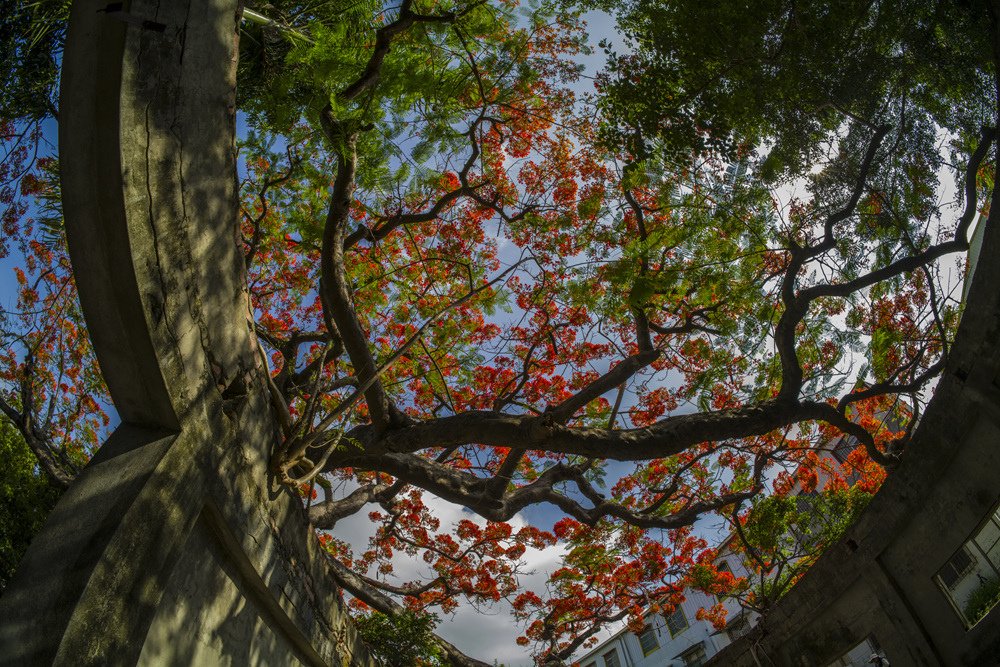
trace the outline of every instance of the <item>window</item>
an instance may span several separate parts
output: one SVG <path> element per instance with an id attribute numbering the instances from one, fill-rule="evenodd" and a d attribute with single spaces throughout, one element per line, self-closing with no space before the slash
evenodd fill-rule
<path id="1" fill-rule="evenodd" d="M 704 648 L 704 645 L 700 643 L 681 654 L 680 657 L 688 667 L 700 667 L 707 660 L 706 652 Z"/>
<path id="2" fill-rule="evenodd" d="M 1000 516 L 995 508 L 977 528 L 938 570 L 934 578 L 957 614 L 967 628 L 973 627 L 1000 603 Z"/>
<path id="3" fill-rule="evenodd" d="M 841 463 L 845 462 L 849 456 L 859 444 L 858 440 L 853 436 L 846 436 L 841 438 L 833 449 L 832 454 L 837 461 Z"/>
<path id="4" fill-rule="evenodd" d="M 619 659 L 618 654 L 616 649 L 612 649 L 603 655 L 605 667 L 622 667 Z"/>
<path id="5" fill-rule="evenodd" d="M 853 667 L 862 665 L 865 667 L 870 667 L 869 657 L 874 654 L 884 657 L 878 643 L 873 636 L 870 636 L 847 651 L 836 660 L 828 664 L 826 667 Z"/>
<path id="6" fill-rule="evenodd" d="M 656 632 L 652 625 L 646 625 L 643 631 L 638 636 L 639 642 L 644 656 L 647 656 L 659 648 L 659 644 L 656 636 Z"/>
<path id="7" fill-rule="evenodd" d="M 802 513 L 812 513 L 814 505 L 815 499 L 818 495 L 818 492 L 814 490 L 809 492 L 800 492 L 795 499 L 797 512 Z"/>
<path id="8" fill-rule="evenodd" d="M 941 580 L 949 589 L 954 590 L 959 581 L 971 570 L 975 563 L 974 559 L 964 545 L 952 557 L 938 573 Z"/>
<path id="9" fill-rule="evenodd" d="M 688 622 L 681 606 L 678 606 L 673 613 L 666 617 L 666 623 L 672 637 L 677 635 L 688 627 Z"/>

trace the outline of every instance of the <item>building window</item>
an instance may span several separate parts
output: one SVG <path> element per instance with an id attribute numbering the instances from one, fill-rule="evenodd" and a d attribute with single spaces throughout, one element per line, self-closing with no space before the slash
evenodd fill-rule
<path id="1" fill-rule="evenodd" d="M 846 652 L 837 659 L 825 666 L 828 667 L 853 667 L 859 665 L 870 666 L 870 656 L 877 655 L 884 658 L 878 643 L 873 636 L 869 636 Z"/>
<path id="2" fill-rule="evenodd" d="M 648 656 L 659 648 L 655 630 L 652 625 L 646 625 L 642 633 L 638 634 L 639 642 L 644 656 Z"/>
<path id="3" fill-rule="evenodd" d="M 680 657 L 686 666 L 691 667 L 699 667 L 704 664 L 707 659 L 706 652 L 703 644 L 700 643 L 681 654 Z"/>
<path id="4" fill-rule="evenodd" d="M 802 491 L 797 494 L 795 498 L 796 508 L 797 512 L 805 514 L 812 514 L 814 510 L 814 506 L 816 499 L 819 495 L 817 491 L 813 490 L 808 492 Z"/>
<path id="5" fill-rule="evenodd" d="M 938 573 L 941 580 L 949 589 L 954 590 L 957 585 L 971 570 L 975 564 L 975 560 L 969 552 L 967 547 L 963 545 L 952 557 Z"/>
<path id="6" fill-rule="evenodd" d="M 997 506 L 985 520 L 957 551 L 938 570 L 934 578 L 967 628 L 974 626 L 1000 602 L 1000 506 Z"/>
<path id="7" fill-rule="evenodd" d="M 605 667 L 622 667 L 619 659 L 617 650 L 614 648 L 602 655 L 604 661 Z"/>
<path id="8" fill-rule="evenodd" d="M 666 617 L 666 623 L 672 637 L 674 637 L 684 630 L 688 628 L 688 622 L 681 606 L 678 606 L 673 613 Z"/>
<path id="9" fill-rule="evenodd" d="M 851 453 L 856 449 L 859 443 L 857 439 L 853 436 L 845 436 L 840 438 L 836 445 L 832 451 L 832 455 L 839 463 L 843 464 Z"/>

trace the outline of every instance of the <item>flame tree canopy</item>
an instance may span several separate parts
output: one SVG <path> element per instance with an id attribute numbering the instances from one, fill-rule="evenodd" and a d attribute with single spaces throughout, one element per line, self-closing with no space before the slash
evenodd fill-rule
<path id="1" fill-rule="evenodd" d="M 997 103 L 997 22 L 991 3 L 723 1 L 520 4 L 515 0 L 403 0 L 399 2 L 278 2 L 261 5 L 243 23 L 238 93 L 246 130 L 240 138 L 243 254 L 271 405 L 283 439 L 271 462 L 277 478 L 299 491 L 331 557 L 333 575 L 360 604 L 392 616 L 508 600 L 540 662 L 565 660 L 605 624 L 680 604 L 685 586 L 738 593 L 764 612 L 770 599 L 711 566 L 714 550 L 691 527 L 704 516 L 732 522 L 757 573 L 773 569 L 781 533 L 800 518 L 780 499 L 797 488 L 831 494 L 827 507 L 853 506 L 905 457 L 913 425 L 944 363 L 960 312 L 958 294 L 970 227 L 992 198 Z M 61 232 L 56 156 L 46 149 L 45 123 L 58 117 L 53 90 L 66 3 L 41 1 L 9 8 L 19 29 L 0 35 L 5 76 L 2 251 L 16 267 L 16 296 L 0 315 L 0 406 L 55 481 L 68 485 L 107 425 L 106 396 L 83 328 Z M 601 8 L 617 20 L 619 40 L 601 43 L 607 62 L 597 77 L 581 76 L 583 57 L 594 40 L 580 15 Z M 524 553 L 558 545 L 565 556 L 543 590 L 523 590 Z M 359 512 L 375 525 L 369 545 L 338 541 L 336 523 Z M 820 453 L 844 433 L 859 443 L 843 469 L 833 470 Z M 448 526 L 432 515 L 431 498 L 464 507 L 467 518 Z M 456 664 L 481 664 L 444 641 L 431 653 Z M 421 562 L 425 578 L 395 577 L 401 560 Z M 540 526 L 525 522 L 523 511 L 538 506 L 554 519 Z M 841 501 L 847 473 L 861 485 Z M 721 607 L 705 614 L 723 623 Z"/>

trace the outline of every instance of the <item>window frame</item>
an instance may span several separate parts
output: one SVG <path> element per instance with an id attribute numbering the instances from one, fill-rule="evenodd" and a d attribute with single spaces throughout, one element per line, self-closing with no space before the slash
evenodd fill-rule
<path id="1" fill-rule="evenodd" d="M 646 624 L 642 632 L 640 633 L 635 633 L 644 657 L 648 656 L 657 651 L 660 647 L 655 627 L 651 624 Z M 651 637 L 653 644 L 648 651 L 643 644 L 643 637 L 647 637 Z"/>
<path id="2" fill-rule="evenodd" d="M 1000 561 L 995 562 L 989 554 L 1000 541 L 1000 536 L 986 551 L 977 539 L 990 523 L 1000 531 L 1000 500 L 993 507 L 968 535 L 960 545 L 934 573 L 931 578 L 955 613 L 966 631 L 976 627 L 981 621 L 1000 608 L 1000 602 L 995 600 L 974 620 L 966 614 L 969 597 L 964 600 L 957 599 L 955 594 L 959 584 L 966 579 L 970 572 L 978 571 L 979 578 L 983 579 L 982 565 L 993 572 L 991 579 L 1000 579 Z M 960 571 L 952 565 L 952 561 L 962 552 L 969 561 L 965 568 Z M 950 566 L 955 577 L 950 584 L 946 582 L 941 572 Z"/>
<path id="3" fill-rule="evenodd" d="M 943 586 L 950 591 L 954 591 L 956 587 L 975 566 L 978 561 L 968 548 L 967 544 L 968 538 L 949 558 L 942 566 L 935 575 L 940 581 Z M 952 563 L 959 554 L 963 554 L 967 561 L 965 567 L 961 570 L 955 567 Z M 954 574 L 954 578 L 950 584 L 945 579 L 941 574 L 942 571 L 950 567 Z M 973 534 L 978 533 L 978 528 Z"/>
<path id="4" fill-rule="evenodd" d="M 678 605 L 674 611 L 669 615 L 664 615 L 667 628 L 671 638 L 674 638 L 689 628 L 690 624 L 686 615 L 684 612 L 682 605 Z M 678 614 L 680 614 L 680 618 L 683 619 L 684 625 L 675 631 L 671 625 L 670 619 L 676 616 Z"/>
<path id="5" fill-rule="evenodd" d="M 622 665 L 620 657 L 616 647 L 611 647 L 608 651 L 604 652 L 601 656 L 602 661 L 605 667 L 622 667 Z M 609 664 L 608 659 L 609 655 L 614 655 L 614 665 Z"/>
<path id="6" fill-rule="evenodd" d="M 824 667 L 843 667 L 847 665 L 856 663 L 848 663 L 847 658 L 859 648 L 866 647 L 862 653 L 875 654 L 885 657 L 881 647 L 873 634 L 871 634 L 866 637 L 852 646 L 843 651 L 838 657 L 831 662 L 826 664 Z"/>
<path id="7" fill-rule="evenodd" d="M 841 464 L 844 464 L 849 456 L 861 444 L 854 436 L 846 435 L 841 437 L 831 451 L 831 456 Z"/>

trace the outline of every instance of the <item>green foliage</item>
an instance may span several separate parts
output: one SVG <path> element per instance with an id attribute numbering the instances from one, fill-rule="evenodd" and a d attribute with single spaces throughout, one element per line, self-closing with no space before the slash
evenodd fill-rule
<path id="1" fill-rule="evenodd" d="M 392 616 L 376 612 L 355 619 L 355 626 L 361 637 L 374 657 L 388 667 L 432 667 L 447 664 L 434 636 L 433 631 L 437 623 L 437 617 L 432 614 L 423 614 L 406 610 Z"/>
<path id="2" fill-rule="evenodd" d="M 799 555 L 803 547 L 809 551 L 816 547 L 828 545 L 840 537 L 871 499 L 872 495 L 856 487 L 825 491 L 817 494 L 787 495 L 772 495 L 755 499 L 743 529 L 749 543 L 760 552 L 767 553 L 779 558 Z"/>
<path id="3" fill-rule="evenodd" d="M 759 551 L 766 552 L 778 552 L 784 548 L 783 542 L 795 540 L 789 534 L 790 530 L 800 519 L 794 497 L 773 495 L 761 498 L 754 503 L 744 526 L 743 530 L 749 544 Z"/>
<path id="4" fill-rule="evenodd" d="M 69 13 L 70 0 L 0 0 L 0 69 L 0 79 L 3 83 L 3 91 L 0 95 L 0 118 L 9 120 L 18 119 L 33 121 L 52 115 L 55 110 L 55 91 L 58 78 L 58 64 L 65 32 L 65 23 Z"/>
<path id="5" fill-rule="evenodd" d="M 860 119 L 874 126 L 889 119 L 904 120 L 905 132 L 919 133 L 925 120 L 960 133 L 974 133 L 991 118 L 990 54 L 988 13 L 984 3 L 975 2 L 943 6 L 914 0 L 891 3 L 762 0 L 704 3 L 636 0 L 614 3 L 596 0 L 592 3 L 616 15 L 632 53 L 611 54 L 609 79 L 602 102 L 611 123 L 604 129 L 611 141 L 629 142 L 638 127 L 647 136 L 661 136 L 666 153 L 684 161 L 694 151 L 720 150 L 731 155 L 742 141 L 754 146 L 767 139 L 774 143 L 762 167 L 763 176 L 801 170 L 820 154 L 824 137 L 848 119 Z"/>
<path id="6" fill-rule="evenodd" d="M 60 492 L 38 468 L 36 459 L 22 438 L 6 420 L 0 420 L 0 593 L 6 587 L 33 537 L 41 528 L 47 516 L 60 496 Z"/>
<path id="7" fill-rule="evenodd" d="M 788 495 L 772 495 L 755 499 L 742 527 L 742 534 L 746 541 L 743 547 L 748 554 L 747 563 L 751 570 L 758 572 L 755 581 L 747 583 L 748 591 L 742 591 L 749 605 L 761 611 L 779 599 L 833 542 L 840 538 L 871 500 L 873 495 L 856 487 L 828 490 L 816 494 Z"/>
<path id="8" fill-rule="evenodd" d="M 964 610 L 964 614 L 969 623 L 975 624 L 993 608 L 996 604 L 1000 603 L 1000 577 L 993 577 L 983 582 L 972 594 L 966 604 Z"/>
<path id="9" fill-rule="evenodd" d="M 250 125 L 278 135 L 289 135 L 303 120 L 318 128 L 320 114 L 326 109 L 342 128 L 352 131 L 363 129 L 358 139 L 358 186 L 385 191 L 432 180 L 424 162 L 467 141 L 460 127 L 463 119 L 480 104 L 479 84 L 463 58 L 469 43 L 495 45 L 492 50 L 479 54 L 478 65 L 482 72 L 509 73 L 523 47 L 524 35 L 510 28 L 509 18 L 496 6 L 474 2 L 413 3 L 412 12 L 432 16 L 456 14 L 454 21 L 419 21 L 395 36 L 373 83 L 355 94 L 351 89 L 370 78 L 369 67 L 378 30 L 399 19 L 398 10 L 367 1 L 323 3 L 305 8 L 296 2 L 269 3 L 263 12 L 279 26 L 245 24 L 239 76 L 240 106 L 249 116 Z M 510 86 L 524 84 L 520 74 L 505 81 L 487 79 L 484 83 L 494 101 L 510 94 Z M 411 132 L 413 127 L 420 127 L 419 136 Z"/>
<path id="10" fill-rule="evenodd" d="M 49 247 L 54 247 L 63 242 L 64 230 L 64 220 L 62 211 L 61 184 L 59 176 L 59 162 L 57 158 L 38 160 L 38 180 L 43 183 L 44 187 L 39 188 L 36 197 L 37 214 L 35 219 L 40 228 L 39 238 Z"/>

